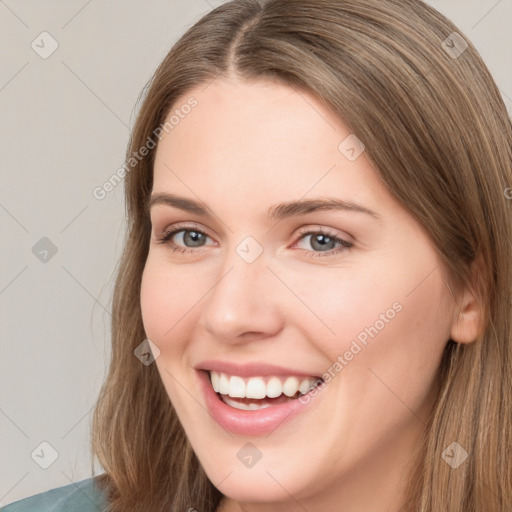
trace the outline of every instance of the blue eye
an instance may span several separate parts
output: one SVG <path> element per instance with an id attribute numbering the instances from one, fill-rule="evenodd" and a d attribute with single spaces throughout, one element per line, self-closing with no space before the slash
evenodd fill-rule
<path id="1" fill-rule="evenodd" d="M 317 257 L 320 256 L 332 256 L 346 249 L 353 247 L 353 243 L 347 241 L 324 229 L 307 229 L 301 231 L 301 235 L 297 241 L 304 240 L 309 237 L 309 244 L 314 250 L 301 248 L 309 256 Z M 198 252 L 197 249 L 204 247 L 208 238 L 211 238 L 207 234 L 193 226 L 181 226 L 165 232 L 158 238 L 157 243 L 168 245 L 173 251 L 178 251 L 182 253 L 190 252 L 188 253 Z M 181 245 L 172 241 L 174 237 L 181 233 Z"/>
<path id="2" fill-rule="evenodd" d="M 353 247 L 353 243 L 347 241 L 326 230 L 320 229 L 315 230 L 308 229 L 301 231 L 300 240 L 310 237 L 308 245 L 314 248 L 319 248 L 319 251 L 311 251 L 307 249 L 301 249 L 307 251 L 308 256 L 318 257 L 319 256 L 331 256 L 337 254 L 346 249 Z M 334 248 L 337 243 L 338 249 Z"/>
<path id="3" fill-rule="evenodd" d="M 194 252 L 194 248 L 199 248 L 203 246 L 206 239 L 210 237 L 198 229 L 186 228 L 181 227 L 164 233 L 158 238 L 158 243 L 169 245 L 174 251 L 179 251 L 183 253 L 187 252 Z M 184 247 L 171 241 L 178 233 L 183 233 L 182 237 L 182 241 L 185 245 Z M 189 247 L 185 244 L 191 244 Z"/>

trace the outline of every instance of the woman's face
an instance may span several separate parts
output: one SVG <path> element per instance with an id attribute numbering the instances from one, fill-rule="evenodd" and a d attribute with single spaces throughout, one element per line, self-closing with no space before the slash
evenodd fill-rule
<path id="1" fill-rule="evenodd" d="M 450 336 L 455 303 L 444 280 L 438 256 L 422 228 L 389 194 L 351 131 L 313 96 L 269 81 L 247 83 L 223 79 L 190 91 L 175 104 L 173 126 L 162 138 L 156 151 L 153 194 L 172 194 L 174 200 L 155 199 L 151 207 L 152 235 L 142 281 L 141 304 L 145 333 L 160 352 L 155 362 L 167 392 L 197 456 L 211 481 L 228 497 L 246 504 L 280 502 L 280 510 L 325 506 L 358 503 L 361 510 L 386 510 L 399 498 L 400 473 L 417 447 L 432 404 L 433 386 L 444 347 Z M 324 382 L 304 395 L 298 395 L 321 376 Z M 176 233 L 160 244 L 158 239 L 172 231 Z"/>

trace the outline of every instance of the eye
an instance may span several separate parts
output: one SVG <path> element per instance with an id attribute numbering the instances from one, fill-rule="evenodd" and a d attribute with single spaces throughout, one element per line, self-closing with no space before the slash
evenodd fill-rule
<path id="1" fill-rule="evenodd" d="M 174 226 L 172 230 L 166 231 L 157 238 L 157 243 L 168 245 L 175 251 L 180 251 L 181 253 L 190 252 L 197 252 L 194 250 L 204 246 L 206 239 L 210 237 L 205 233 L 194 226 L 186 225 L 188 226 Z M 178 241 L 186 246 L 176 244 L 172 241 L 175 236 Z"/>
<path id="2" fill-rule="evenodd" d="M 331 256 L 353 247 L 353 243 L 347 241 L 339 237 L 327 229 L 319 228 L 316 229 L 306 228 L 300 231 L 300 237 L 296 244 L 300 241 L 309 238 L 308 244 L 313 250 L 301 248 L 309 256 L 317 257 L 320 256 Z M 190 252 L 188 253 L 198 252 L 197 249 L 205 246 L 206 240 L 210 237 L 203 231 L 194 226 L 189 225 L 185 226 L 175 226 L 158 237 L 157 243 L 167 245 L 174 251 L 178 251 L 182 253 Z M 173 242 L 175 236 L 178 243 Z"/>
<path id="3" fill-rule="evenodd" d="M 319 249 L 313 251 L 306 249 L 308 256 L 316 257 L 321 256 L 332 256 L 352 247 L 353 247 L 353 243 L 347 241 L 339 237 L 335 234 L 326 229 L 319 228 L 315 230 L 310 228 L 306 228 L 300 231 L 301 236 L 298 240 L 306 240 L 309 236 L 309 242 L 306 244 L 315 249 Z M 334 247 L 338 245 L 337 249 Z"/>

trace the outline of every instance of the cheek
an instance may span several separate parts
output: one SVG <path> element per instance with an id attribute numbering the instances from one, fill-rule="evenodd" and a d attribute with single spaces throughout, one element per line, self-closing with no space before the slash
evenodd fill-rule
<path id="1" fill-rule="evenodd" d="M 176 385 L 176 379 L 182 380 L 183 376 L 180 372 L 180 368 L 186 365 L 184 358 L 189 337 L 194 325 L 193 306 L 199 300 L 197 288 L 192 285 L 194 279 L 183 272 L 170 272 L 166 264 L 148 256 L 147 262 L 142 275 L 140 299 L 142 319 L 146 336 L 159 348 L 160 354 L 155 362 L 168 396 L 179 414 L 187 410 L 186 398 L 180 393 L 181 387 Z M 181 417 L 181 422 L 186 419 Z"/>
<path id="2" fill-rule="evenodd" d="M 375 292 L 383 300 L 372 303 L 373 314 L 352 339 L 361 347 L 361 351 L 348 363 L 343 372 L 350 379 L 346 380 L 348 396 L 354 397 L 353 407 L 369 410 L 361 411 L 360 417 L 372 416 L 371 407 L 378 404 L 379 409 L 388 412 L 388 421 L 394 416 L 397 420 L 410 417 L 410 411 L 417 411 L 420 416 L 427 406 L 435 376 L 440 363 L 443 351 L 449 336 L 449 326 L 450 296 L 439 273 L 434 273 L 426 279 L 412 292 L 410 288 L 390 294 Z M 393 303 L 400 307 L 393 308 L 393 314 L 385 309 Z"/>
<path id="3" fill-rule="evenodd" d="M 153 260 L 149 255 L 142 277 L 140 298 L 142 318 L 146 335 L 163 351 L 180 349 L 174 342 L 171 346 L 167 341 L 183 339 L 179 335 L 186 327 L 190 328 L 190 322 L 193 316 L 194 307 L 204 293 L 198 287 L 197 279 L 185 271 L 170 273 L 165 265 Z"/>
<path id="4" fill-rule="evenodd" d="M 419 387 L 427 388 L 439 364 L 450 330 L 452 300 L 439 270 L 430 273 L 433 267 L 428 260 L 419 268 L 398 266 L 392 273 L 390 264 L 371 270 L 367 266 L 365 274 L 355 271 L 344 271 L 324 278 L 320 276 L 308 283 L 295 282 L 295 289 L 314 314 L 303 315 L 304 320 L 297 320 L 308 333 L 310 338 L 331 362 L 328 370 L 331 376 L 349 372 L 357 381 L 357 386 L 364 386 L 366 380 L 376 378 L 369 370 L 373 369 L 393 387 L 403 388 L 404 378 L 412 385 L 417 384 L 416 391 L 421 393 Z M 288 315 L 298 318 L 291 310 Z"/>
<path id="5" fill-rule="evenodd" d="M 337 356 L 349 349 L 352 340 L 359 339 L 364 347 L 364 341 L 370 338 L 366 331 L 375 325 L 379 331 L 400 315 L 403 284 L 396 280 L 388 279 L 382 268 L 371 268 L 367 265 L 364 270 L 353 268 L 344 268 L 337 271 L 330 267 L 324 272 L 316 272 L 314 278 L 304 279 L 304 273 L 285 276 L 295 294 L 304 304 L 290 300 L 291 304 L 286 311 L 287 317 L 297 325 L 302 326 L 312 343 L 319 345 L 330 361 L 335 361 Z M 385 322 L 381 319 L 383 315 Z"/>

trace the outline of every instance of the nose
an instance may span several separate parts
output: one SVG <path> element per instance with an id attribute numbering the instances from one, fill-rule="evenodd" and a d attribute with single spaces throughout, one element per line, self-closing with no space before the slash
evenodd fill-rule
<path id="1" fill-rule="evenodd" d="M 210 291 L 203 300 L 199 323 L 214 339 L 231 344 L 245 343 L 251 340 L 268 338 L 277 335 L 283 327 L 283 312 L 279 306 L 279 295 L 276 290 L 280 283 L 273 273 L 267 267 L 267 262 L 264 253 L 251 263 L 246 263 L 234 250 L 232 256 L 226 259 Z"/>

